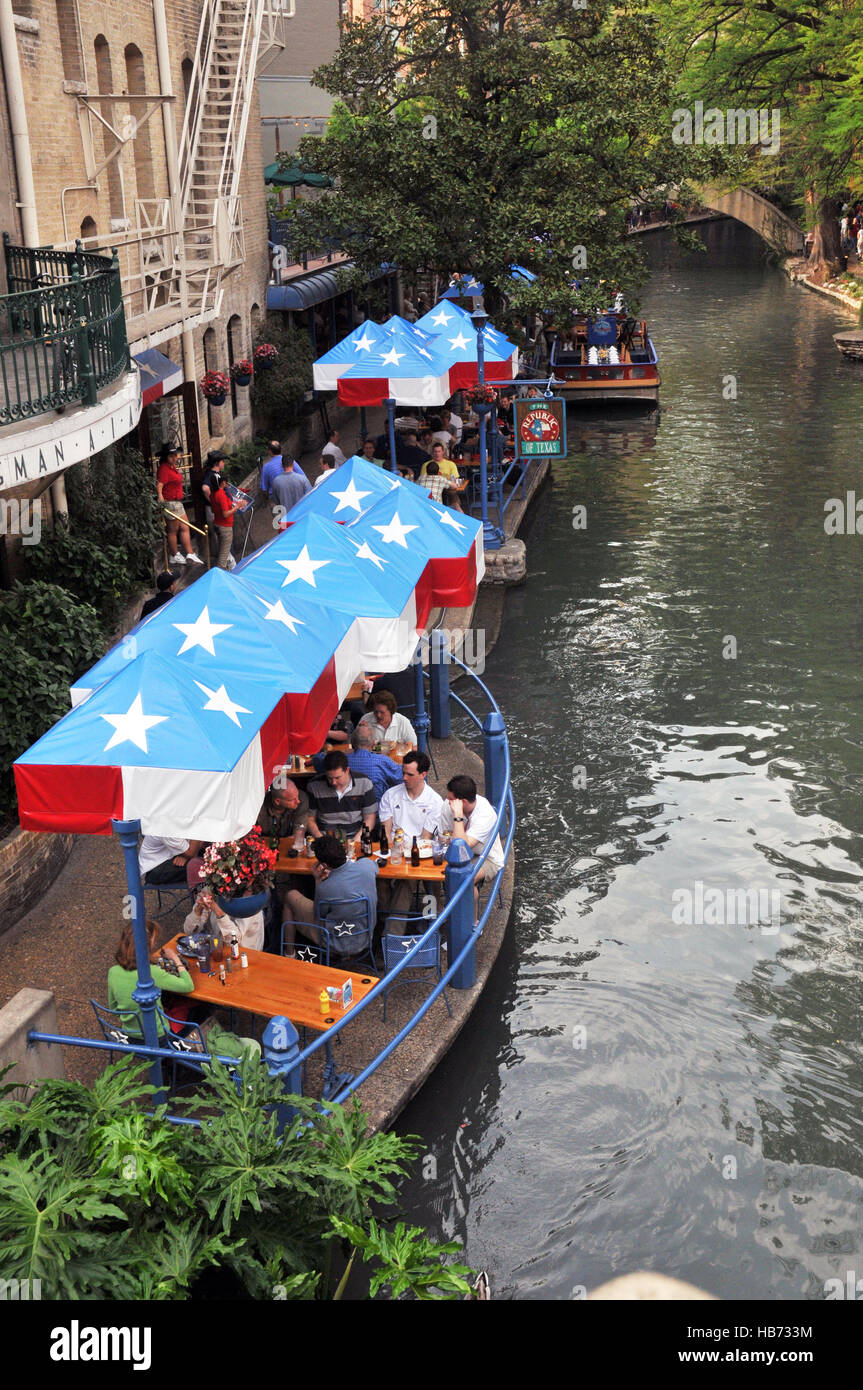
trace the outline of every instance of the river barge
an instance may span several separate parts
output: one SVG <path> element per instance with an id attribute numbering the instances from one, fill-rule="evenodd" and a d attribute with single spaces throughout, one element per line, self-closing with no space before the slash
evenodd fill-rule
<path id="1" fill-rule="evenodd" d="M 557 334 L 551 348 L 550 362 L 556 390 L 570 403 L 635 403 L 649 407 L 657 406 L 661 381 L 656 350 L 644 320 L 636 320 L 622 310 L 607 312 L 594 319 L 584 315 L 575 315 L 569 331 Z"/>

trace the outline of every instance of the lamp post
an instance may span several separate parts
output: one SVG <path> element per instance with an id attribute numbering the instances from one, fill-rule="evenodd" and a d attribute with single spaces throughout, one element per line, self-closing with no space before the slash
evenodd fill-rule
<path id="1" fill-rule="evenodd" d="M 491 407 L 483 402 L 477 402 L 476 409 L 479 421 L 480 479 L 481 511 L 484 549 L 489 550 L 499 549 L 505 538 L 499 528 L 492 525 L 488 513 L 488 470 L 486 434 L 487 420 Z M 477 366 L 478 386 L 484 386 L 484 330 L 489 320 L 483 309 L 478 307 L 470 317 L 477 335 Z"/>

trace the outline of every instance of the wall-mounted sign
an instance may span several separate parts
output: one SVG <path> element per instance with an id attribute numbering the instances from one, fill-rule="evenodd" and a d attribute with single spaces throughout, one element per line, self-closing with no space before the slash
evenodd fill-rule
<path id="1" fill-rule="evenodd" d="M 105 448 L 130 433 L 137 425 L 141 412 L 141 386 L 139 374 L 136 368 L 121 378 L 121 385 L 93 407 L 78 407 L 61 415 L 52 414 L 42 417 L 47 423 L 24 422 L 17 434 L 2 441 L 0 457 L 0 492 L 57 473 Z"/>
<path id="2" fill-rule="evenodd" d="M 514 404 L 515 419 L 514 423 L 517 454 L 522 457 L 565 458 L 567 451 L 566 426 L 566 409 L 564 400 L 559 398 L 543 398 L 517 398 Z"/>

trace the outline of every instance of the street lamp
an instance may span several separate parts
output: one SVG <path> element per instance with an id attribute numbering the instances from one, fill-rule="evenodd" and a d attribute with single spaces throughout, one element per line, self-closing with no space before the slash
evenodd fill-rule
<path id="1" fill-rule="evenodd" d="M 493 408 L 484 402 L 478 402 L 475 407 L 479 422 L 480 478 L 481 512 L 484 548 L 489 551 L 500 548 L 504 540 L 503 532 L 497 527 L 491 524 L 488 513 L 488 477 L 487 462 L 486 417 Z M 479 306 L 470 317 L 477 336 L 477 368 L 478 384 L 481 388 L 485 384 L 484 369 L 484 331 L 490 317 Z"/>

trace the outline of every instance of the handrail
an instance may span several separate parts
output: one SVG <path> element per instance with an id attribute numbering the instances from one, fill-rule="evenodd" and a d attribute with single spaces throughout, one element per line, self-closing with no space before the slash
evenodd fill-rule
<path id="1" fill-rule="evenodd" d="M 4 239 L 8 283 L 18 288 L 0 298 L 0 426 L 28 420 L 71 403 L 95 405 L 99 390 L 117 380 L 130 366 L 119 266 L 116 256 L 84 252 L 80 247 L 71 252 L 11 246 L 7 235 Z"/>

